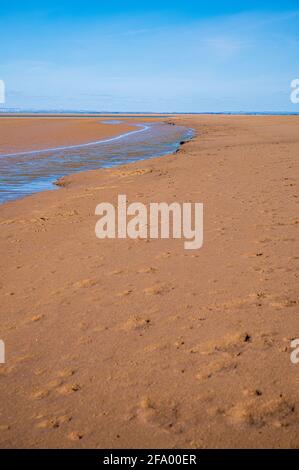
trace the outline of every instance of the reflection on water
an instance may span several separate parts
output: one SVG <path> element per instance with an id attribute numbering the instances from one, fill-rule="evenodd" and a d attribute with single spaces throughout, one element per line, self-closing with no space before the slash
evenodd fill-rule
<path id="1" fill-rule="evenodd" d="M 114 140 L 105 141 L 85 146 L 72 147 L 46 151 L 6 156 L 0 156 L 0 203 L 19 198 L 39 191 L 57 188 L 53 184 L 57 179 L 68 174 L 101 168 L 107 168 L 136 161 L 164 155 L 174 152 L 179 146 L 180 141 L 189 140 L 193 135 L 193 130 L 182 126 L 171 125 L 164 123 L 156 122 L 139 125 L 145 126 L 143 132 L 135 132 Z"/>

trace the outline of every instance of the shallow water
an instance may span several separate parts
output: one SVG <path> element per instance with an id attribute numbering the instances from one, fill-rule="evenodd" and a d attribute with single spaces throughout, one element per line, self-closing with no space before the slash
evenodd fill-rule
<path id="1" fill-rule="evenodd" d="M 53 149 L 38 151 L 24 152 L 8 155 L 0 155 L 0 203 L 16 199 L 41 191 L 58 188 L 53 183 L 58 179 L 68 174 L 101 168 L 106 168 L 164 155 L 172 153 L 178 149 L 181 141 L 189 140 L 195 132 L 189 128 L 159 122 L 147 123 L 140 122 L 136 127 L 136 131 L 97 142 Z M 121 121 L 114 121 L 115 125 Z"/>

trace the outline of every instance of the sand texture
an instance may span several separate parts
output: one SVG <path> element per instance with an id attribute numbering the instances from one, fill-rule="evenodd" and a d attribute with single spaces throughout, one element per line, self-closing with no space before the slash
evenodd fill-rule
<path id="1" fill-rule="evenodd" d="M 71 145 L 81 144 L 113 137 L 120 134 L 136 130 L 136 127 L 125 122 L 116 125 L 112 124 L 106 124 L 105 121 L 109 122 L 110 118 L 82 118 L 46 117 L 42 118 L 34 117 L 29 118 L 11 117 L 0 117 L 0 154 L 8 154 L 18 152 L 52 148 Z"/>
<path id="2" fill-rule="evenodd" d="M 86 172 L 64 178 L 61 189 L 39 194 L 0 206 L 1 294 L 1 321 L 0 336 L 6 343 L 6 365 L 0 365 L 0 447 L 156 448 L 299 447 L 299 366 L 290 362 L 290 341 L 299 337 L 298 255 L 298 191 L 299 117 L 231 116 L 176 116 L 170 121 L 193 127 L 198 134 L 176 154 L 111 169 Z M 184 251 L 183 240 L 100 240 L 95 237 L 95 206 L 102 201 L 116 203 L 118 194 L 127 194 L 129 202 L 202 202 L 204 206 L 204 247 L 199 250 Z M 82 136 L 59 132 L 63 144 L 86 137 L 88 121 L 79 121 L 73 126 L 83 129 Z M 87 140 L 93 138 L 95 130 L 91 119 Z"/>

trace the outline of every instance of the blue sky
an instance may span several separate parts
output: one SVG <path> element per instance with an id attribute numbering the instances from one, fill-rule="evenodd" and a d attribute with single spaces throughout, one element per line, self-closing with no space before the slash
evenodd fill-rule
<path id="1" fill-rule="evenodd" d="M 6 84 L 6 107 L 111 111 L 203 112 L 208 111 L 288 111 L 299 112 L 299 105 L 292 104 L 289 97 L 291 80 L 299 77 L 299 1 L 293 1 L 178 1 L 174 0 L 130 1 L 36 1 L 10 1 L 0 6 L 0 77 Z"/>

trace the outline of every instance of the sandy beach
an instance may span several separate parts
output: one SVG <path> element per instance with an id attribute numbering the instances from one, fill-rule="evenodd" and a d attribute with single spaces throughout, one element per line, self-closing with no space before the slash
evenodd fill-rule
<path id="1" fill-rule="evenodd" d="M 269 116 L 181 115 L 166 120 L 196 129 L 196 136 L 175 154 L 110 169 L 91 171 L 65 177 L 58 190 L 45 192 L 0 206 L 1 296 L 1 320 L 0 337 L 6 345 L 6 363 L 0 366 L 0 448 L 240 448 L 299 448 L 299 367 L 290 361 L 291 340 L 299 337 L 298 306 L 298 190 L 299 116 Z M 116 204 L 118 194 L 126 194 L 129 202 L 200 202 L 204 204 L 204 246 L 199 250 L 185 250 L 182 240 L 100 240 L 95 237 L 96 205 L 104 201 Z M 54 145 L 71 145 L 118 134 L 136 129 L 130 124 L 103 127 L 93 118 L 58 120 L 37 120 L 34 128 L 25 120 L 1 120 L 0 152 Z"/>
<path id="2" fill-rule="evenodd" d="M 16 152 L 20 152 L 52 148 L 63 146 L 82 144 L 90 142 L 113 137 L 120 134 L 136 130 L 136 126 L 125 123 L 121 123 L 117 125 L 106 123 L 109 122 L 109 118 L 82 118 L 74 117 L 70 118 L 60 117 L 32 117 L 28 118 L 16 117 L 1 117 L 0 126 L 0 154 L 8 154 Z"/>

